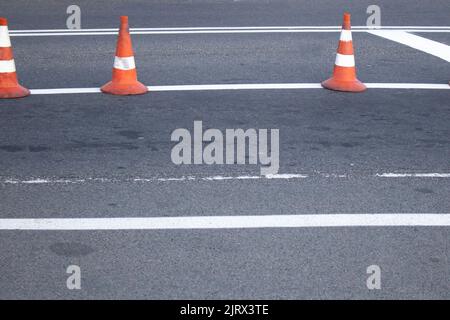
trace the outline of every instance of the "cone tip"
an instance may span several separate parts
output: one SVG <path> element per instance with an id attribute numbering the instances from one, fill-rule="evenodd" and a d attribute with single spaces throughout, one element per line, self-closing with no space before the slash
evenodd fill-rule
<path id="1" fill-rule="evenodd" d="M 351 29 L 351 14 L 347 12 L 345 12 L 343 18 L 343 28 L 345 29 L 349 29 L 347 30 Z"/>
<path id="2" fill-rule="evenodd" d="M 120 17 L 121 21 L 122 24 L 127 23 L 128 23 L 128 16 L 122 16 Z"/>
<path id="3" fill-rule="evenodd" d="M 0 26 L 7 26 L 8 24 L 7 19 L 3 17 L 0 17 Z"/>

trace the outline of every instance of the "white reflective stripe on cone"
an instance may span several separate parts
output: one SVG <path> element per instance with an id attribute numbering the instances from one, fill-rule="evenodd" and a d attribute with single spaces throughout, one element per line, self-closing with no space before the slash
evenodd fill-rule
<path id="1" fill-rule="evenodd" d="M 335 63 L 335 65 L 343 67 L 354 67 L 355 65 L 354 55 L 345 55 L 337 53 Z"/>
<path id="2" fill-rule="evenodd" d="M 116 56 L 114 62 L 114 68 L 122 70 L 130 70 L 135 69 L 135 62 L 134 57 L 127 57 L 123 58 L 119 57 Z"/>
<path id="3" fill-rule="evenodd" d="M 340 40 L 341 41 L 347 42 L 352 41 L 352 35 L 351 30 L 345 30 L 345 29 L 341 31 Z"/>
<path id="4" fill-rule="evenodd" d="M 16 72 L 15 64 L 14 59 L 10 60 L 0 60 L 0 73 L 7 73 Z"/>
<path id="5" fill-rule="evenodd" d="M 11 47 L 10 37 L 9 36 L 8 27 L 6 26 L 0 26 L 0 47 L 4 47 L 3 48 L 7 47 Z"/>

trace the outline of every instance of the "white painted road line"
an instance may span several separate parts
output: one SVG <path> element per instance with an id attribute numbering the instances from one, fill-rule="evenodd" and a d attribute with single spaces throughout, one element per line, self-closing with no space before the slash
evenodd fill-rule
<path id="1" fill-rule="evenodd" d="M 167 31 L 190 30 L 242 30 L 285 29 L 340 29 L 342 26 L 242 26 L 240 27 L 160 27 L 152 28 L 148 27 L 138 28 L 130 28 L 130 31 Z M 14 30 L 10 30 L 10 33 L 28 33 L 32 32 L 37 33 L 72 32 L 99 32 L 118 31 L 118 28 L 89 28 L 85 29 L 34 29 Z M 378 27 L 362 26 L 352 26 L 352 29 L 365 30 L 363 31 L 372 30 L 388 30 L 395 29 L 393 30 L 413 29 L 436 30 L 450 30 L 450 26 L 382 26 Z"/>
<path id="2" fill-rule="evenodd" d="M 216 84 L 194 85 L 179 85 L 157 86 L 150 86 L 148 87 L 150 91 L 189 91 L 230 90 L 257 90 L 290 89 L 322 89 L 320 83 L 277 83 L 273 84 L 267 83 L 269 84 Z"/>
<path id="3" fill-rule="evenodd" d="M 390 178 L 450 178 L 450 173 L 384 173 L 380 174 L 376 174 L 377 177 Z"/>
<path id="4" fill-rule="evenodd" d="M 209 34 L 252 33 L 293 33 L 316 32 L 341 32 L 341 26 L 263 26 L 253 27 L 192 27 L 170 28 L 130 28 L 130 34 L 154 35 L 161 34 Z M 59 29 L 27 30 L 10 30 L 10 36 L 55 36 L 110 35 L 116 35 L 118 31 L 117 27 L 116 28 L 82 29 L 77 30 Z M 379 30 L 399 30 L 407 32 L 450 32 L 450 26 L 383 26 L 376 29 Z M 375 29 L 367 26 L 355 26 L 351 28 L 355 32 L 367 32 Z"/>
<path id="5" fill-rule="evenodd" d="M 368 88 L 375 89 L 395 89 L 428 90 L 448 90 L 450 87 L 450 85 L 446 84 L 442 84 L 412 83 L 365 83 L 365 84 Z"/>
<path id="6" fill-rule="evenodd" d="M 322 89 L 321 83 L 276 83 L 274 84 L 217 84 L 195 85 L 178 85 L 156 86 L 148 86 L 149 92 L 180 91 L 199 91 L 222 90 L 269 90 L 292 89 Z M 368 88 L 375 89 L 412 89 L 416 90 L 420 89 L 427 90 L 450 90 L 450 86 L 446 84 L 414 83 L 365 83 Z M 94 93 L 101 93 L 100 88 L 58 88 L 54 89 L 30 89 L 31 94 L 36 95 L 67 94 Z"/>
<path id="7" fill-rule="evenodd" d="M 0 184 L 5 185 L 35 185 L 58 184 L 72 184 L 95 183 L 143 183 L 166 182 L 202 181 L 221 181 L 244 180 L 261 180 L 265 179 L 276 180 L 293 180 L 319 177 L 319 178 L 342 179 L 346 179 L 359 176 L 349 174 L 335 173 L 318 173 L 310 174 L 288 173 L 283 174 L 257 175 L 249 175 L 227 176 L 222 175 L 208 176 L 196 176 L 166 177 L 138 177 L 122 179 L 118 178 L 98 177 L 59 178 L 41 177 L 36 177 L 25 179 L 21 179 L 9 177 L 0 179 Z M 362 177 L 387 178 L 450 178 L 450 173 L 377 173 L 375 174 Z"/>
<path id="8" fill-rule="evenodd" d="M 267 84 L 216 84 L 194 85 L 179 85 L 157 86 L 150 86 L 148 87 L 150 91 L 199 91 L 222 90 L 262 90 L 285 89 L 321 89 L 322 87 L 320 83 L 275 83 L 271 84 L 269 83 Z"/>
<path id="9" fill-rule="evenodd" d="M 373 31 L 369 31 L 369 33 L 410 47 L 432 55 L 440 58 L 450 63 L 450 46 L 420 36 L 397 30 L 375 30 Z"/>
<path id="10" fill-rule="evenodd" d="M 258 175 L 224 176 L 220 175 L 212 176 L 196 176 L 168 177 L 164 178 L 160 177 L 137 177 L 125 179 L 98 177 L 77 178 L 73 179 L 65 178 L 56 178 L 36 177 L 29 179 L 23 179 L 7 178 L 0 181 L 0 184 L 22 184 L 31 185 L 54 184 L 67 184 L 92 183 L 114 183 L 121 182 L 125 183 L 134 182 L 161 182 L 184 181 L 213 181 L 236 180 L 247 180 L 270 179 L 282 179 L 286 180 L 293 179 L 301 179 L 308 178 L 308 175 L 300 174 L 271 174 L 266 176 Z"/>
<path id="11" fill-rule="evenodd" d="M 147 217 L 143 218 L 135 217 L 113 218 L 52 218 L 30 219 L 0 219 L 0 230 L 123 230 L 158 230 L 181 229 L 236 229 L 259 228 L 294 228 L 317 227 L 378 227 L 413 226 L 450 226 L 450 214 L 414 213 L 416 214 L 322 214 L 288 215 L 263 215 L 241 216 L 193 216 L 171 217 Z"/>
<path id="12" fill-rule="evenodd" d="M 50 94 L 65 94 L 86 93 L 101 93 L 101 92 L 100 88 L 62 88 L 60 89 L 34 89 L 30 90 L 31 94 L 35 95 Z"/>

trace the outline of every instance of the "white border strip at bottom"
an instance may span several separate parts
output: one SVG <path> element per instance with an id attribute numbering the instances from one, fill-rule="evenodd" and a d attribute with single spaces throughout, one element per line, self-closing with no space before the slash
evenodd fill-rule
<path id="1" fill-rule="evenodd" d="M 267 90 L 290 89 L 322 89 L 321 83 L 276 83 L 274 84 L 224 84 L 190 85 L 178 85 L 156 86 L 149 86 L 148 88 L 151 92 L 174 91 L 198 91 L 221 90 Z M 417 89 L 450 90 L 450 84 L 411 83 L 365 83 L 368 88 L 373 89 Z M 32 95 L 59 94 L 95 93 L 99 93 L 101 92 L 99 88 L 58 88 L 56 89 L 34 89 L 30 90 Z"/>
<path id="2" fill-rule="evenodd" d="M 262 215 L 240 216 L 192 216 L 170 217 L 152 217 L 104 218 L 60 218 L 30 219 L 0 219 L 0 230 L 122 230 L 155 230 L 178 229 L 235 229 L 258 228 L 292 228 L 315 227 L 372 227 L 403 226 L 450 226 L 450 214 L 439 214 L 425 213 L 405 214 L 322 214 L 288 215 Z"/>

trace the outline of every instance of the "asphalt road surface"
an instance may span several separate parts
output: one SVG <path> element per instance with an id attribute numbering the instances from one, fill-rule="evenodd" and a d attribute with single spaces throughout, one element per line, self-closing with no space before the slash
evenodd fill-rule
<path id="1" fill-rule="evenodd" d="M 32 95 L 19 100 L 0 100 L 0 299 L 31 299 L 146 298 L 153 299 L 412 299 L 450 299 L 450 226 L 422 226 L 176 229 L 138 230 L 5 230 L 3 219 L 176 217 L 355 214 L 449 214 L 450 206 L 450 91 L 442 87 L 450 81 L 450 61 L 411 47 L 367 32 L 353 32 L 358 78 L 367 83 L 409 83 L 441 85 L 440 89 L 372 89 L 360 94 L 339 93 L 322 89 L 221 90 L 151 92 L 152 86 L 224 84 L 319 83 L 331 76 L 339 32 L 266 32 L 260 33 L 132 34 L 139 79 L 151 89 L 144 96 L 120 97 L 94 93 Z M 227 1 L 80 1 L 82 29 L 118 28 L 120 15 L 129 15 L 131 28 L 224 27 L 339 26 L 345 9 L 352 13 L 353 26 L 366 25 L 368 1 Z M 116 35 L 42 36 L 32 32 L 28 36 L 11 35 L 20 83 L 31 89 L 76 88 L 97 88 L 110 80 L 116 40 Z M 204 128 L 280 129 L 280 175 L 272 179 L 259 177 L 260 165 L 175 165 L 171 160 L 171 132 L 179 127 L 192 130 L 195 120 L 202 120 Z M 382 11 L 382 26 L 416 26 L 414 34 L 450 46 L 450 28 L 428 33 L 425 27 L 450 26 L 450 3 L 446 1 L 377 1 Z M 66 9 L 73 1 L 18 1 L 1 2 L 0 13 L 9 19 L 9 30 L 66 29 Z M 68 290 L 66 268 L 72 264 L 81 268 L 81 290 Z M 367 268 L 373 264 L 381 268 L 381 289 L 367 289 Z"/>

